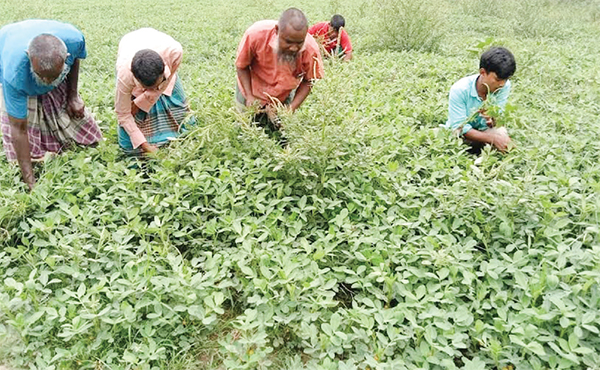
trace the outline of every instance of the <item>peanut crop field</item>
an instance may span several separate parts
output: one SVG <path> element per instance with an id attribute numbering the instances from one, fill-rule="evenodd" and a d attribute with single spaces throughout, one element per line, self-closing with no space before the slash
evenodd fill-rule
<path id="1" fill-rule="evenodd" d="M 98 147 L 69 151 L 36 167 L 37 186 L 29 193 L 17 168 L 0 153 L 0 364 L 14 370 L 362 369 L 377 370 L 450 369 L 483 370 L 600 369 L 600 0 L 264 0 L 164 1 L 96 0 L 0 0 L 0 25 L 31 18 L 55 19 L 76 25 L 86 37 L 88 57 L 81 62 L 80 94 L 102 128 L 105 139 Z M 283 148 L 234 106 L 236 48 L 245 30 L 256 20 L 275 19 L 290 5 L 302 9 L 311 24 L 342 13 L 354 47 L 353 61 L 325 60 L 325 73 L 298 112 L 281 116 L 289 146 Z M 115 66 L 118 43 L 122 35 L 144 26 L 170 34 L 183 45 L 184 57 L 179 72 L 198 127 L 143 164 L 124 159 L 117 144 L 117 120 L 114 112 Z M 517 65 L 507 109 L 497 123 L 507 128 L 517 147 L 504 155 L 487 147 L 479 157 L 468 154 L 461 140 L 442 127 L 447 118 L 448 93 L 453 83 L 479 70 L 479 55 L 493 44 L 506 47 L 514 53 Z"/>

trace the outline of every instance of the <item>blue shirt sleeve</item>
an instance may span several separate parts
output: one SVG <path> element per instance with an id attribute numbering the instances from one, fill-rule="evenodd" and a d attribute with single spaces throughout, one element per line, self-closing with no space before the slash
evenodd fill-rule
<path id="1" fill-rule="evenodd" d="M 472 126 L 466 122 L 468 115 L 468 111 L 467 102 L 465 98 L 465 91 L 453 87 L 450 91 L 449 98 L 448 116 L 447 127 L 454 131 L 462 127 L 462 133 L 463 135 L 467 132 L 472 129 Z"/>
<path id="2" fill-rule="evenodd" d="M 76 56 L 74 57 L 77 59 L 84 59 L 87 57 L 87 53 L 85 39 L 83 35 L 81 37 L 81 42 L 80 40 L 78 51 Z"/>
<path id="3" fill-rule="evenodd" d="M 79 33 L 74 37 L 72 37 L 65 41 L 68 50 L 69 56 L 67 60 L 67 64 L 71 66 L 76 59 L 85 59 L 87 55 L 85 40 L 83 34 Z"/>
<path id="4" fill-rule="evenodd" d="M 11 85 L 3 81 L 2 86 L 6 110 L 9 116 L 19 119 L 27 119 L 27 110 L 28 96 L 17 90 Z"/>

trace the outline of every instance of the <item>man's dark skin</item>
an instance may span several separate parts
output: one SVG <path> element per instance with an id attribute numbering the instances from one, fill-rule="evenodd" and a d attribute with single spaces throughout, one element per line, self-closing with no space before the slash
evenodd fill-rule
<path id="1" fill-rule="evenodd" d="M 33 172 L 27 128 L 27 119 L 19 119 L 8 115 L 9 121 L 11 127 L 12 141 L 16 154 L 18 163 L 20 167 L 23 180 L 28 186 L 31 191 L 34 187 L 35 179 Z M 77 92 L 79 69 L 79 60 L 76 58 L 66 78 L 67 84 L 67 113 L 72 118 L 82 118 L 84 115 L 84 103 Z M 30 56 L 30 61 L 33 71 L 45 82 L 50 83 L 57 79 L 62 73 L 66 59 L 60 58 L 55 58 L 52 69 L 44 71 L 40 67 L 39 60 L 34 56 Z"/>
<path id="2" fill-rule="evenodd" d="M 279 49 L 281 53 L 293 55 L 298 53 L 304 44 L 308 29 L 307 25 L 298 30 L 294 26 L 292 19 L 289 23 L 282 28 L 278 25 L 275 26 L 278 36 Z M 252 95 L 250 67 L 243 69 L 237 68 L 237 72 L 241 85 L 248 96 L 246 98 L 246 106 L 250 106 L 254 105 L 256 101 L 260 102 L 260 99 Z M 303 80 L 297 89 L 294 98 L 288 107 L 293 111 L 299 108 L 311 91 L 312 85 L 310 81 Z M 276 116 L 276 108 L 269 104 L 264 107 L 264 111 L 272 121 Z"/>

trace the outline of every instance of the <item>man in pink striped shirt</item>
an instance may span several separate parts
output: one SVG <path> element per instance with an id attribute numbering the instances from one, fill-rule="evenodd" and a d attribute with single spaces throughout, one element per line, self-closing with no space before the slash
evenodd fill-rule
<path id="1" fill-rule="evenodd" d="M 116 65 L 117 73 L 117 84 L 115 100 L 115 109 L 119 123 L 118 132 L 118 141 L 120 146 L 127 154 L 136 155 L 155 152 L 158 148 L 181 134 L 194 119 L 187 119 L 191 113 L 177 71 L 181 63 L 183 50 L 181 44 L 165 33 L 149 28 L 142 28 L 126 35 L 120 40 Z"/>

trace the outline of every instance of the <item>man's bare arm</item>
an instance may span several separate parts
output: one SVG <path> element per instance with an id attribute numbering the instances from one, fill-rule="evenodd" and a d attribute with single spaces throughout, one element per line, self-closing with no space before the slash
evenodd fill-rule
<path id="1" fill-rule="evenodd" d="M 11 140 L 17 156 L 17 160 L 20 167 L 23 180 L 28 186 L 31 191 L 35 183 L 30 153 L 30 149 L 27 128 L 27 119 L 18 119 L 9 115 L 9 119 L 11 134 Z"/>
<path id="2" fill-rule="evenodd" d="M 67 86 L 67 111 L 68 115 L 72 118 L 81 118 L 84 116 L 84 112 L 85 106 L 82 100 L 78 94 L 79 59 L 76 59 L 71 67 L 70 71 L 66 78 Z"/>
<path id="3" fill-rule="evenodd" d="M 246 94 L 245 99 L 246 97 L 246 106 L 253 105 L 254 101 L 258 100 L 252 93 L 251 76 L 249 67 L 241 69 L 237 67 L 237 74 L 242 87 Z"/>
<path id="4" fill-rule="evenodd" d="M 296 91 L 296 93 L 293 100 L 290 104 L 290 108 L 293 112 L 294 111 L 300 107 L 303 102 L 309 94 L 312 88 L 312 84 L 310 81 L 304 80 L 302 82 Z"/>

